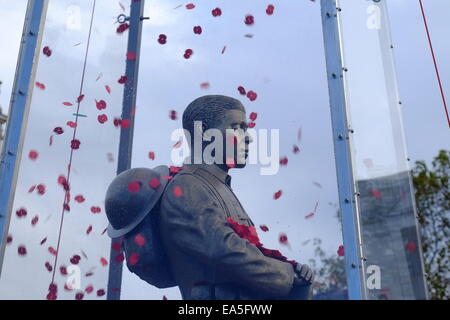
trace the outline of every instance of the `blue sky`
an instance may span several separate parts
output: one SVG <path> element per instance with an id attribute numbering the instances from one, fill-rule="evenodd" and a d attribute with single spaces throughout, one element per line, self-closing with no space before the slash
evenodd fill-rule
<path id="1" fill-rule="evenodd" d="M 199 3 L 194 10 L 174 9 L 181 1 L 146 1 L 146 14 L 151 18 L 144 24 L 133 150 L 133 167 L 169 164 L 172 144 L 170 133 L 181 126 L 180 116 L 175 122 L 169 119 L 169 110 L 176 110 L 179 116 L 190 101 L 203 94 L 225 94 L 241 99 L 249 112 L 258 112 L 257 128 L 280 129 L 280 156 L 288 156 L 290 162 L 274 176 L 259 176 L 259 166 L 250 166 L 244 170 L 232 170 L 233 188 L 256 225 L 269 225 L 269 233 L 259 232 L 262 242 L 269 248 L 279 249 L 290 258 L 305 262 L 314 256 L 312 243 L 301 244 L 316 237 L 323 239 L 323 246 L 327 253 L 334 254 L 342 241 L 333 204 L 337 202 L 337 191 L 319 4 L 308 0 L 294 2 L 286 0 L 271 1 L 275 6 L 275 14 L 269 17 L 264 13 L 268 3 L 252 0 L 243 1 L 237 6 L 230 1 L 211 1 L 208 5 Z M 78 95 L 80 72 L 90 10 L 90 1 L 62 1 L 55 5 L 50 0 L 49 15 L 42 45 L 51 47 L 55 53 L 49 58 L 41 56 L 36 80 L 47 84 L 45 92 L 35 89 L 14 210 L 23 205 L 47 222 L 34 229 L 13 217 L 11 228 L 14 241 L 8 248 L 2 282 L 8 284 L 0 295 L 7 298 L 21 296 L 22 288 L 13 284 L 21 280 L 23 285 L 32 281 L 38 283 L 28 297 L 45 297 L 49 274 L 42 264 L 50 259 L 44 249 L 34 245 L 27 257 L 17 257 L 16 249 L 18 242 L 35 243 L 47 235 L 52 245 L 56 239 L 60 202 L 48 200 L 63 196 L 53 182 L 66 166 L 70 128 L 64 126 L 66 133 L 50 147 L 48 141 L 52 128 L 69 120 L 69 111 L 60 109 L 62 101 L 73 101 Z M 115 172 L 115 164 L 106 161 L 106 152 L 117 153 L 118 132 L 111 124 L 111 120 L 120 114 L 121 88 L 115 81 L 123 73 L 126 38 L 115 35 L 113 17 L 122 11 L 116 2 L 97 1 L 98 5 L 87 70 L 86 97 L 81 109 L 89 116 L 84 123 L 80 121 L 79 132 L 82 148 L 75 153 L 72 189 L 90 195 L 100 206 L 104 190 Z M 397 0 L 388 2 L 407 150 L 411 160 L 431 160 L 440 149 L 450 149 L 449 130 L 441 102 L 419 6 L 415 1 Z M 108 239 L 99 233 L 105 224 L 105 215 L 92 218 L 88 204 L 78 207 L 72 203 L 73 208 L 64 224 L 61 262 L 82 249 L 89 258 L 81 264 L 83 273 L 95 268 L 95 278 L 83 279 L 82 287 L 92 283 L 96 289 L 103 285 L 106 272 L 98 262 L 99 256 L 107 256 Z M 2 11 L 0 25 L 7 46 L 0 53 L 0 80 L 4 81 L 0 102 L 5 113 L 8 106 L 21 32 L 25 2 L 0 0 Z M 446 35 L 448 24 L 445 13 L 450 10 L 450 3 L 445 0 L 424 0 L 445 91 L 450 92 L 450 41 Z M 179 298 L 178 289 L 158 290 L 150 287 L 126 271 L 123 280 L 123 298 L 144 299 Z M 79 5 L 81 9 L 81 27 L 78 31 L 64 28 L 67 9 L 71 5 Z M 96 121 L 97 111 L 92 101 L 102 98 L 108 102 L 109 127 L 100 127 Z M 40 182 L 47 184 L 48 194 L 39 198 L 26 192 L 30 186 Z M 237 87 L 241 85 L 258 93 L 258 99 L 253 102 L 238 94 Z M 28 150 L 38 148 L 41 156 L 35 163 L 27 159 Z M 289 236 L 290 248 L 278 244 L 278 235 L 283 232 Z M 255 25 L 248 27 L 243 22 L 245 15 L 250 13 L 255 15 Z M 223 9 L 223 15 L 216 19 L 209 12 L 216 7 Z M 181 55 L 189 48 L 195 50 L 192 58 L 186 61 Z M 156 41 L 159 34 L 167 34 L 168 42 L 163 46 Z M 93 237 L 87 238 L 84 233 L 87 225 L 94 225 Z M 203 35 L 194 35 L 191 28 L 196 25 L 202 25 Z M 32 271 L 40 275 L 39 280 L 22 277 Z M 317 213 L 312 219 L 304 219 L 317 204 Z M 283 197 L 276 201 L 272 197 L 277 190 L 283 190 Z M 113 90 L 111 96 L 105 93 L 103 84 L 110 84 Z M 297 143 L 302 151 L 294 155 L 291 148 Z M 148 157 L 148 151 L 155 151 L 156 159 L 152 162 Z M 208 91 L 199 87 L 204 82 L 211 84 Z M 302 138 L 298 141 L 298 132 L 301 128 Z M 36 263 L 27 265 L 25 258 Z M 61 296 L 71 299 L 73 293 Z"/>

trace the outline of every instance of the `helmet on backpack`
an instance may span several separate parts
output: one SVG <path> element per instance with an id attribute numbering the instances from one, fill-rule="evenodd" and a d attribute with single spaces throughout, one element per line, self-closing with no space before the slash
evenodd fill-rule
<path id="1" fill-rule="evenodd" d="M 166 254 L 161 241 L 159 226 L 160 200 L 167 184 L 170 172 L 166 166 L 160 166 L 153 169 L 145 168 L 137 168 L 129 169 L 117 175 L 108 188 L 105 201 L 105 210 L 109 221 L 108 234 L 111 238 L 123 237 L 122 244 L 125 254 L 128 269 L 150 284 L 159 288 L 168 288 L 176 285 Z"/>
<path id="2" fill-rule="evenodd" d="M 109 186 L 107 190 L 105 202 L 105 209 L 109 222 L 107 233 L 112 238 L 117 238 L 122 236 L 134 229 L 150 212 L 160 198 L 168 181 L 167 178 L 163 179 L 161 178 L 169 176 L 169 169 L 165 166 L 159 166 L 153 169 L 145 168 L 135 168 L 126 170 L 116 176 Z"/>

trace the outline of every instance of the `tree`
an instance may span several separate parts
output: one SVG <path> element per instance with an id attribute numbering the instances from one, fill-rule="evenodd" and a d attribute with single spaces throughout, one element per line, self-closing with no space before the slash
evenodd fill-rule
<path id="1" fill-rule="evenodd" d="M 441 150 L 432 162 L 432 167 L 430 170 L 424 161 L 417 161 L 413 170 L 413 182 L 415 190 L 415 196 L 417 211 L 421 234 L 422 242 L 423 256 L 428 287 L 432 299 L 446 300 L 450 299 L 450 265 L 449 261 L 450 249 L 449 233 L 450 197 L 449 181 L 450 167 L 450 151 Z"/>

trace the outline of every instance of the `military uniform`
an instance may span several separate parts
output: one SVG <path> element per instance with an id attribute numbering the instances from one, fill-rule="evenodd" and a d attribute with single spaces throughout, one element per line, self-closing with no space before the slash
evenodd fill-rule
<path id="1" fill-rule="evenodd" d="M 194 164 L 185 166 L 175 177 L 170 180 L 161 200 L 160 224 L 161 240 L 167 255 L 172 273 L 180 289 L 183 299 L 219 300 L 240 299 L 282 299 L 289 296 L 293 287 L 295 273 L 292 265 L 273 258 L 264 256 L 258 248 L 236 234 L 227 221 L 228 215 L 241 224 L 254 225 L 230 187 L 231 177 L 216 165 Z"/>

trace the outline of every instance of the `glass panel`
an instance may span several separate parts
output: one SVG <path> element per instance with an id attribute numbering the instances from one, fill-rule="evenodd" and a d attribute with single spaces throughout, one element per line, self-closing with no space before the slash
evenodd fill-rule
<path id="1" fill-rule="evenodd" d="M 155 167 L 159 165 L 181 165 L 171 160 L 171 153 L 178 139 L 172 139 L 172 133 L 180 128 L 183 111 L 191 101 L 203 95 L 220 94 L 239 99 L 246 108 L 248 120 L 251 112 L 257 113 L 255 130 L 267 129 L 269 134 L 266 139 L 257 131 L 258 149 L 270 136 L 270 130 L 279 129 L 279 142 L 271 144 L 274 165 L 286 157 L 276 174 L 261 175 L 262 159 L 242 170 L 231 169 L 232 188 L 256 226 L 261 241 L 266 247 L 279 250 L 290 259 L 294 259 L 302 263 L 310 263 L 314 259 L 313 267 L 318 273 L 315 285 L 315 299 L 346 299 L 346 285 L 341 248 L 342 240 L 337 208 L 338 200 L 324 55 L 319 2 L 275 0 L 273 15 L 266 4 L 248 0 L 240 1 L 238 5 L 229 1 L 216 1 L 212 4 L 195 3 L 195 8 L 189 9 L 177 1 L 159 0 L 146 3 L 146 14 L 150 19 L 144 26 L 143 33 L 132 167 Z M 144 282 L 125 268 L 121 299 L 181 299 L 179 288 L 157 289 Z M 253 102 L 238 91 L 239 86 L 258 95 Z M 280 244 L 279 237 L 283 232 L 287 235 L 289 245 Z M 246 15 L 254 16 L 254 24 L 245 24 Z M 212 10 L 220 7 L 222 15 L 213 17 Z M 186 60 L 184 56 L 188 48 L 194 52 Z M 262 232 L 261 225 L 269 227 L 269 232 Z M 281 198 L 275 201 L 274 196 L 280 190 Z"/>
<path id="2" fill-rule="evenodd" d="M 118 145 L 120 129 L 113 124 L 114 117 L 120 117 L 123 85 L 117 82 L 125 71 L 127 35 L 116 33 L 116 17 L 123 11 L 118 4 L 112 6 L 109 0 L 85 1 L 59 1 L 49 1 L 48 11 L 44 32 L 28 121 L 9 232 L 10 238 L 6 250 L 0 286 L 0 299 L 49 299 L 49 286 L 53 278 L 57 288 L 56 295 L 58 299 L 104 299 L 107 282 L 110 239 L 104 231 L 107 225 L 103 202 L 108 184 L 116 174 Z M 88 40 L 92 13 L 93 17 L 90 42 Z M 130 1 L 121 1 L 128 6 Z"/>
<path id="3" fill-rule="evenodd" d="M 401 114 L 401 103 L 398 96 L 387 12 L 385 1 L 359 1 L 339 0 L 341 10 L 338 17 L 340 21 L 344 60 L 348 115 L 353 132 L 351 141 L 354 175 L 360 195 L 359 200 L 364 257 L 366 258 L 367 283 L 366 294 L 369 299 L 422 299 L 426 298 L 420 248 L 415 217 L 415 212 L 409 167 L 406 154 Z"/>
<path id="4" fill-rule="evenodd" d="M 0 138 L 0 149 L 1 151 L 6 128 L 6 116 L 8 113 L 9 101 L 14 79 L 14 72 L 20 45 L 22 26 L 12 28 L 11 26 L 19 25 L 18 21 L 23 21 L 25 17 L 27 2 L 25 1 L 14 1 L 0 0 L 0 6 L 3 12 L 8 12 L 8 14 L 3 14 L 0 20 L 0 30 L 8 30 L 8 32 L 2 32 L 3 41 L 8 44 L 6 50 L 0 50 L 0 61 L 3 61 L 0 65 Z"/>

